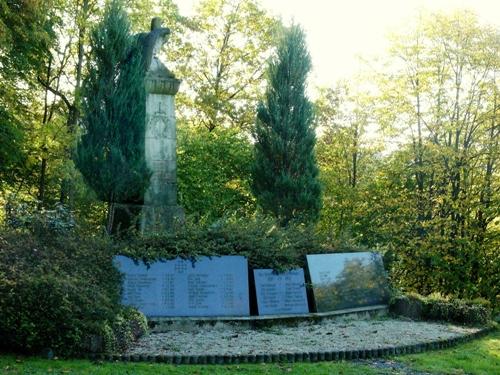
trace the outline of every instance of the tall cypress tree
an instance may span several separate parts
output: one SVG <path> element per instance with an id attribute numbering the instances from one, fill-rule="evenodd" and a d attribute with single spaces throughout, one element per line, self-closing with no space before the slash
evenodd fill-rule
<path id="1" fill-rule="evenodd" d="M 130 25 L 121 0 L 111 0 L 106 6 L 103 21 L 91 32 L 90 47 L 89 72 L 82 86 L 82 120 L 83 134 L 78 144 L 75 161 L 85 180 L 93 189 L 101 200 L 110 203 L 118 202 L 123 203 L 140 202 L 149 182 L 149 172 L 146 165 L 144 151 L 145 123 L 145 91 L 143 77 L 144 73 L 141 52 L 130 30 Z"/>
<path id="2" fill-rule="evenodd" d="M 321 190 L 318 178 L 318 170 L 314 153 L 315 132 L 312 126 L 313 112 L 312 105 L 306 95 L 306 79 L 311 67 L 311 60 L 307 48 L 304 34 L 299 26 L 294 25 L 286 29 L 277 49 L 277 54 L 268 67 L 268 85 L 264 102 L 259 103 L 254 131 L 255 142 L 255 158 L 252 189 L 260 206 L 266 211 L 277 217 L 282 225 L 287 225 L 292 219 L 304 222 L 313 222 L 317 220 L 321 206 Z"/>

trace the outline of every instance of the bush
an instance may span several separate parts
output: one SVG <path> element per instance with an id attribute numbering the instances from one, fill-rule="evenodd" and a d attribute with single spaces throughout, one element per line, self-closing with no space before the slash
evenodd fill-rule
<path id="1" fill-rule="evenodd" d="M 416 320 L 422 319 L 423 313 L 423 303 L 421 299 L 417 296 L 410 294 L 408 295 L 404 295 L 398 296 L 394 298 L 390 301 L 390 308 L 393 313 L 397 315 L 404 316 Z"/>
<path id="2" fill-rule="evenodd" d="M 440 299 L 435 299 L 431 298 L 426 300 L 424 313 L 427 319 L 436 320 L 441 320 L 463 324 L 486 324 L 491 318 L 491 310 L 483 305 L 475 303 L 471 301 L 457 299 L 448 301 Z"/>
<path id="3" fill-rule="evenodd" d="M 112 324 L 107 324 L 104 329 L 103 336 L 103 345 L 102 350 L 106 352 L 122 352 L 128 349 L 132 343 L 147 332 L 147 321 L 145 316 L 140 312 L 132 308 L 124 308 L 115 318 Z"/>
<path id="4" fill-rule="evenodd" d="M 4 349 L 35 353 L 49 348 L 59 356 L 76 354 L 89 349 L 90 336 L 101 336 L 108 322 L 113 322 L 120 311 L 120 296 L 121 276 L 112 264 L 113 250 L 110 242 L 104 237 L 82 237 L 72 231 L 66 231 L 64 235 L 59 235 L 57 231 L 31 233 L 25 230 L 0 230 L 0 338 L 0 346 Z"/>
<path id="5" fill-rule="evenodd" d="M 412 319 L 419 319 L 443 321 L 452 322 L 462 324 L 469 324 L 473 325 L 478 324 L 483 325 L 488 323 L 491 318 L 491 307 L 489 301 L 482 299 L 469 301 L 460 299 L 450 299 L 437 295 L 432 295 L 425 297 L 415 294 L 409 294 L 395 297 L 391 302 L 390 307 L 391 311 L 395 314 L 408 317 Z"/>
<path id="6" fill-rule="evenodd" d="M 26 229 L 35 234 L 41 236 L 47 233 L 64 234 L 73 229 L 76 225 L 73 215 L 67 207 L 59 203 L 55 205 L 54 209 L 50 210 L 43 208 L 37 209 L 38 201 L 24 202 L 17 204 L 13 202 L 13 198 L 9 197 L 8 201 L 5 208 L 6 216 L 6 223 L 10 228 Z"/>

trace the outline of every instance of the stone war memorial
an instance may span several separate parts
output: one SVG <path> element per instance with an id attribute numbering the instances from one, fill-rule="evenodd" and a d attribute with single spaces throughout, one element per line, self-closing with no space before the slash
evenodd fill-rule
<path id="1" fill-rule="evenodd" d="M 178 258 L 171 260 L 158 261 L 148 265 L 123 256 L 115 256 L 115 265 L 124 275 L 122 303 L 137 308 L 149 317 L 211 317 L 223 316 L 242 317 L 250 315 L 250 303 L 255 303 L 259 315 L 300 315 L 317 312 L 324 313 L 355 308 L 387 305 L 389 297 L 388 281 L 380 255 L 376 253 L 364 252 L 307 255 L 307 283 L 304 272 L 301 268 L 279 273 L 269 269 L 253 269 L 254 288 L 250 288 L 247 259 L 240 256 L 201 257 L 197 259 L 189 260 Z M 308 300 L 313 300 L 312 306 L 309 306 Z"/>
<path id="2" fill-rule="evenodd" d="M 162 26 L 161 18 L 152 18 L 150 33 L 139 34 L 138 42 L 142 47 L 143 62 L 145 70 L 146 108 L 145 153 L 146 163 L 151 172 L 150 184 L 144 196 L 140 229 L 144 232 L 155 230 L 167 230 L 173 227 L 175 221 L 182 221 L 184 216 L 183 209 L 177 204 L 176 159 L 176 133 L 175 96 L 178 92 L 181 81 L 160 61 L 159 54 L 162 47 L 166 42 L 170 33 L 169 29 Z"/>
<path id="3" fill-rule="evenodd" d="M 330 80 L 342 72 L 336 64 L 346 54 L 340 41 L 348 39 L 331 28 L 332 15 L 343 15 L 344 6 L 297 2 L 296 15 L 326 16 L 321 31 L 306 35 L 315 25 L 301 25 L 283 2 L 282 11 L 258 0 L 115 0 L 62 2 L 10 0 L 0 6 L 0 373 L 89 373 L 130 374 L 329 373 L 441 373 L 500 374 L 500 285 L 498 279 L 500 224 L 495 204 L 500 200 L 499 164 L 495 158 L 499 144 L 497 68 L 500 31 L 470 19 L 469 9 L 450 17 L 423 12 L 387 45 L 387 59 L 377 57 L 376 71 L 330 82 L 318 80 L 310 92 L 312 77 Z M 321 70 L 322 57 L 307 44 L 336 56 Z M 346 17 L 359 34 L 360 18 L 353 13 Z"/>
<path id="4" fill-rule="evenodd" d="M 307 270 L 300 268 L 278 273 L 270 269 L 249 269 L 247 259 L 241 256 L 202 257 L 190 260 L 180 258 L 158 261 L 148 265 L 122 256 L 115 256 L 115 265 L 124 275 L 122 302 L 126 305 L 134 306 L 149 317 L 186 317 L 249 316 L 252 310 L 261 316 L 286 315 L 301 315 L 318 312 L 325 312 L 374 305 L 381 305 L 387 302 L 387 281 L 380 256 L 373 253 L 353 253 L 349 254 L 333 254 L 307 255 Z M 151 172 L 150 183 L 145 193 L 140 220 L 140 228 L 143 233 L 171 231 L 176 222 L 182 222 L 184 214 L 182 208 L 177 204 L 175 96 L 181 83 L 160 59 L 160 52 L 170 33 L 159 18 L 152 18 L 150 32 L 138 34 L 137 39 L 142 56 L 146 94 L 145 160 Z"/>

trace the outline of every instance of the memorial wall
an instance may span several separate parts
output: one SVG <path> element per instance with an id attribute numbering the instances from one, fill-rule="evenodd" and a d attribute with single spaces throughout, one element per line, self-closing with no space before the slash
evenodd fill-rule
<path id="1" fill-rule="evenodd" d="M 307 255 L 307 280 L 303 269 L 299 268 L 282 273 L 277 273 L 270 269 L 256 269 L 252 270 L 255 289 L 255 298 L 250 297 L 248 266 L 246 258 L 239 256 L 202 257 L 192 260 L 177 258 L 172 260 L 158 261 L 148 265 L 123 256 L 116 256 L 114 260 L 116 266 L 123 274 L 122 304 L 135 307 L 149 317 L 183 317 L 250 316 L 250 303 L 255 299 L 258 315 L 298 315 L 313 312 L 325 312 L 387 303 L 389 296 L 388 282 L 381 257 L 375 252 Z M 308 299 L 308 288 L 312 306 L 310 310 Z"/>

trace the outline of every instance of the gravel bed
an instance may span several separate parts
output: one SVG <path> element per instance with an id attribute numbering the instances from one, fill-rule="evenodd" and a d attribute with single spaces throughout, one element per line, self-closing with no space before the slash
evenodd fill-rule
<path id="1" fill-rule="evenodd" d="M 304 322 L 294 327 L 284 326 L 274 326 L 264 329 L 253 329 L 227 324 L 218 323 L 214 326 L 196 327 L 189 332 L 177 330 L 165 333 L 152 333 L 140 339 L 125 355 L 241 355 L 279 353 L 331 351 L 366 349 L 376 349 L 391 346 L 411 345 L 458 337 L 479 332 L 479 328 L 457 326 L 441 323 L 408 321 L 392 319 L 374 320 L 350 320 L 329 319 L 316 323 Z"/>

